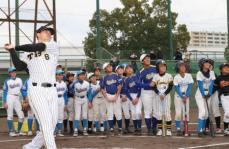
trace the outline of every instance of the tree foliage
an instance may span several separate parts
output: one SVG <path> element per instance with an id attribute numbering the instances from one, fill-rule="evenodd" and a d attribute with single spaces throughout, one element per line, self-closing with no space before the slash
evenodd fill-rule
<path id="1" fill-rule="evenodd" d="M 110 12 L 106 10 L 100 10 L 101 18 L 101 44 L 103 48 L 114 54 L 118 51 L 121 51 L 121 58 L 127 58 L 128 54 L 130 54 L 132 50 L 136 50 L 140 51 L 141 49 L 150 50 L 155 50 L 160 48 L 166 57 L 167 58 L 169 57 L 168 44 L 168 19 L 167 0 L 127 0 L 120 0 L 122 4 L 122 7 L 116 8 Z M 187 47 L 190 37 L 186 27 L 186 25 L 177 25 L 176 20 L 178 14 L 172 11 L 172 23 L 174 42 L 174 48 L 181 47 Z M 96 13 L 95 13 L 89 23 L 90 31 L 87 35 L 84 40 L 84 48 L 87 56 L 91 58 L 95 58 L 96 44 Z M 103 58 L 109 58 L 104 51 L 103 52 Z"/>

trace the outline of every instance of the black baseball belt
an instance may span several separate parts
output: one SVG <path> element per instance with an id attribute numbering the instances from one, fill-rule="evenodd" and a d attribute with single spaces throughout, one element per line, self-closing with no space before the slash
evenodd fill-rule
<path id="1" fill-rule="evenodd" d="M 75 96 L 79 98 L 84 98 L 86 96 Z"/>
<path id="2" fill-rule="evenodd" d="M 56 84 L 55 83 L 53 84 L 45 82 L 38 84 L 39 83 L 33 82 L 32 83 L 33 86 L 37 86 L 40 85 L 39 86 L 47 88 L 52 87 L 56 87 Z"/>
<path id="3" fill-rule="evenodd" d="M 63 95 L 58 95 L 58 99 L 59 98 L 63 97 Z"/>

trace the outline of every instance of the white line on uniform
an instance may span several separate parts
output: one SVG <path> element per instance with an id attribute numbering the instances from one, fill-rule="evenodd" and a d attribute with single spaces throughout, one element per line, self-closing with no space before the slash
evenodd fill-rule
<path id="1" fill-rule="evenodd" d="M 189 147 L 179 148 L 177 149 L 190 149 L 203 148 L 209 147 L 222 146 L 229 145 L 229 142 L 225 143 L 213 144 L 212 144 L 200 146 Z"/>

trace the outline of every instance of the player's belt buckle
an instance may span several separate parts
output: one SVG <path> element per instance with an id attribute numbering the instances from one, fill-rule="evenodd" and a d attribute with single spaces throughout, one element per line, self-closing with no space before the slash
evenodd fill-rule
<path id="1" fill-rule="evenodd" d="M 10 94 L 14 96 L 20 96 L 17 94 Z"/>
<path id="2" fill-rule="evenodd" d="M 58 95 L 58 98 L 62 97 L 62 95 Z"/>
<path id="3" fill-rule="evenodd" d="M 182 92 L 182 95 L 185 95 L 185 92 Z"/>
<path id="4" fill-rule="evenodd" d="M 99 98 L 103 98 L 101 97 L 96 97 Z"/>

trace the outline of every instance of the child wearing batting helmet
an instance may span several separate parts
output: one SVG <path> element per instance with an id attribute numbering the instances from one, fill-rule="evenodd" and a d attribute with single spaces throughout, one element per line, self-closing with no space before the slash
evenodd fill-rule
<path id="1" fill-rule="evenodd" d="M 229 134 L 229 127 L 228 129 L 229 121 L 229 107 L 228 109 L 229 105 L 229 63 L 224 63 L 220 65 L 220 73 L 221 73 L 216 79 L 215 84 L 217 87 L 221 98 L 222 104 L 224 111 L 224 133 L 227 137 Z"/>
<path id="2" fill-rule="evenodd" d="M 183 121 L 185 121 L 185 115 L 186 117 L 187 124 L 188 126 L 189 116 L 189 98 L 191 93 L 192 85 L 194 82 L 194 81 L 191 74 L 187 73 L 187 71 L 186 64 L 182 61 L 177 61 L 175 69 L 177 74 L 175 75 L 173 83 L 174 83 L 175 89 L 174 101 L 175 109 L 175 118 L 177 134 L 178 136 L 182 135 L 181 126 L 180 122 L 183 118 Z M 188 132 L 184 130 L 184 135 L 187 136 L 188 136 Z"/>
<path id="3" fill-rule="evenodd" d="M 216 126 L 216 133 L 220 133 L 222 132 L 221 128 L 220 124 L 221 126 L 221 115 L 219 107 L 219 95 L 217 89 L 217 85 L 216 87 L 215 82 L 213 88 L 213 93 L 211 99 L 210 105 L 212 110 L 212 112 L 215 118 Z M 209 117 L 206 121 L 205 130 L 206 133 L 208 133 L 210 129 L 209 130 L 210 124 L 210 120 Z M 209 60 L 210 65 L 211 63 L 210 70 L 213 71 L 214 71 L 214 60 L 210 59 Z M 217 77 L 216 73 L 215 72 L 215 77 Z"/>
<path id="4" fill-rule="evenodd" d="M 156 99 L 155 97 L 156 102 L 155 103 L 156 105 L 155 114 L 158 121 L 158 129 L 157 136 L 161 136 L 163 133 L 168 136 L 171 136 L 172 134 L 171 127 L 172 123 L 170 107 L 171 107 L 171 100 L 170 91 L 172 90 L 173 84 L 173 78 L 171 74 L 167 73 L 166 74 L 167 67 L 166 62 L 163 60 L 160 59 L 156 61 L 156 67 L 158 74 L 155 75 L 152 81 L 152 86 L 154 86 L 153 88 L 156 94 Z M 165 132 L 165 128 L 162 132 L 163 125 L 167 125 L 166 126 L 166 130 Z M 163 119 L 165 123 L 163 124 Z"/>
<path id="5" fill-rule="evenodd" d="M 196 76 L 197 82 L 198 87 L 195 95 L 195 99 L 198 107 L 198 136 L 202 138 L 205 133 L 205 129 L 206 119 L 207 119 L 209 114 L 208 112 L 207 105 L 205 104 L 211 105 L 209 104 L 211 101 L 211 97 L 213 93 L 213 86 L 215 78 L 215 76 L 214 72 L 210 70 L 211 65 L 209 59 L 201 59 L 199 62 L 200 71 L 198 71 Z"/>

